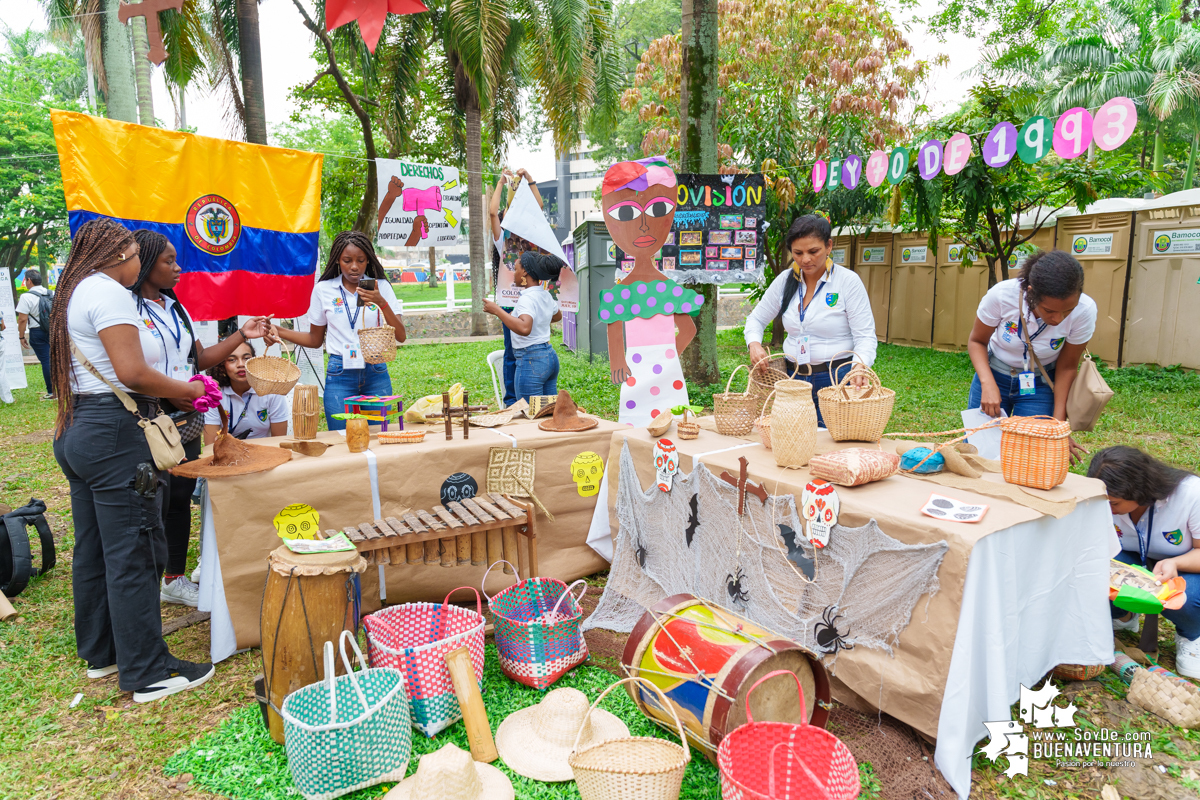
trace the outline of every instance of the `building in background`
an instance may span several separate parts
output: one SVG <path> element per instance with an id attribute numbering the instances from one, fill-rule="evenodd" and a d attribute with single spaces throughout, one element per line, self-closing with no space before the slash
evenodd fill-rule
<path id="1" fill-rule="evenodd" d="M 558 162 L 560 171 L 565 162 L 569 186 L 568 224 L 561 236 L 566 236 L 583 222 L 603 219 L 602 211 L 596 200 L 596 190 L 601 184 L 605 169 L 590 157 L 594 151 L 589 142 L 584 141 L 579 149 L 568 154 L 567 160 Z"/>

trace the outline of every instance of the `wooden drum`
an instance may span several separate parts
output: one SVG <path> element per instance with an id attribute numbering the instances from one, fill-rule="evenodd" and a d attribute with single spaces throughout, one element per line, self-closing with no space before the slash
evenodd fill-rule
<path id="1" fill-rule="evenodd" d="M 280 545 L 268 558 L 269 567 L 260 616 L 261 649 L 266 698 L 269 704 L 267 715 L 270 734 L 277 743 L 284 744 L 284 726 L 279 713 L 284 697 L 295 690 L 324 679 L 324 672 L 321 654 L 326 641 L 337 641 L 342 630 L 357 632 L 361 602 L 360 574 L 366 570 L 366 562 L 357 551 L 298 555 Z M 345 671 L 339 659 L 336 663 L 339 673 Z"/>
<path id="2" fill-rule="evenodd" d="M 742 617 L 689 594 L 679 594 L 661 600 L 641 617 L 629 637 L 621 660 L 628 675 L 646 678 L 663 691 L 684 725 L 689 741 L 715 763 L 718 746 L 726 733 L 746 723 L 745 696 L 758 679 L 775 670 L 785 670 L 798 676 L 802 685 L 810 724 L 823 728 L 828 720 L 830 691 L 827 673 L 817 657 L 806 649 Z M 799 724 L 803 720 L 797 702 L 795 682 L 789 676 L 780 676 L 764 683 L 754 694 L 751 708 L 755 721 L 775 721 Z M 641 711 L 652 719 L 673 728 L 670 712 L 660 708 L 661 701 L 643 689 L 630 688 L 630 694 Z"/>
<path id="3" fill-rule="evenodd" d="M 293 391 L 293 407 L 292 412 L 293 434 L 297 440 L 315 440 L 319 424 L 322 401 L 318 394 L 318 387 L 314 385 L 296 385 Z"/>

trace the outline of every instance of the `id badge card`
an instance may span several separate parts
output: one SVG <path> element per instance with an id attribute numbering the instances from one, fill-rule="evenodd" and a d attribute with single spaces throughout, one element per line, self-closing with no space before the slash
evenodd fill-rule
<path id="1" fill-rule="evenodd" d="M 1035 395 L 1035 376 L 1033 372 L 1026 371 L 1018 374 L 1019 385 L 1019 395 L 1024 396 Z"/>
<path id="2" fill-rule="evenodd" d="M 362 355 L 360 344 L 357 341 L 343 344 L 342 361 L 343 369 L 361 369 L 365 368 L 365 362 Z"/>
<path id="3" fill-rule="evenodd" d="M 806 365 L 811 363 L 810 340 L 810 335 L 801 335 L 797 337 L 798 339 L 798 347 L 794 355 L 794 361 L 799 365 Z"/>

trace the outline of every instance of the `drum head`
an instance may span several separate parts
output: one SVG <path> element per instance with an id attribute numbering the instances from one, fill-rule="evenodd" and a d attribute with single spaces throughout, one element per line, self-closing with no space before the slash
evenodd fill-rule
<path id="1" fill-rule="evenodd" d="M 755 722 L 772 721 L 798 724 L 805 720 L 811 720 L 817 699 L 829 698 L 818 698 L 812 663 L 804 651 L 797 649 L 783 651 L 770 656 L 749 673 L 738 688 L 737 699 L 730 709 L 724 729 L 727 733 L 747 722 L 746 711 L 746 695 L 757 681 L 772 671 L 786 670 L 797 675 L 803 688 L 806 711 L 805 715 L 801 714 L 795 679 L 785 675 L 776 676 L 766 681 L 752 693 L 750 705 Z"/>
<path id="2" fill-rule="evenodd" d="M 286 545 L 282 545 L 270 553 L 269 563 L 272 570 L 281 574 L 311 575 L 328 574 L 340 572 L 365 572 L 366 563 L 357 550 L 326 553 L 298 554 L 288 549 Z"/>

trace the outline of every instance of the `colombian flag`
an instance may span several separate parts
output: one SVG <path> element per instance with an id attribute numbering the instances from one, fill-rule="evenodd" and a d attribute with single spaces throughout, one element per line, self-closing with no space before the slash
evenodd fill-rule
<path id="1" fill-rule="evenodd" d="M 162 233 L 174 244 L 183 273 L 175 291 L 195 320 L 216 320 L 236 315 L 299 316 L 307 311 L 313 289 L 319 239 L 321 155 L 205 137 L 104 119 L 55 109 L 51 111 L 72 235 L 87 221 L 107 216 L 132 229 L 146 228 Z"/>

